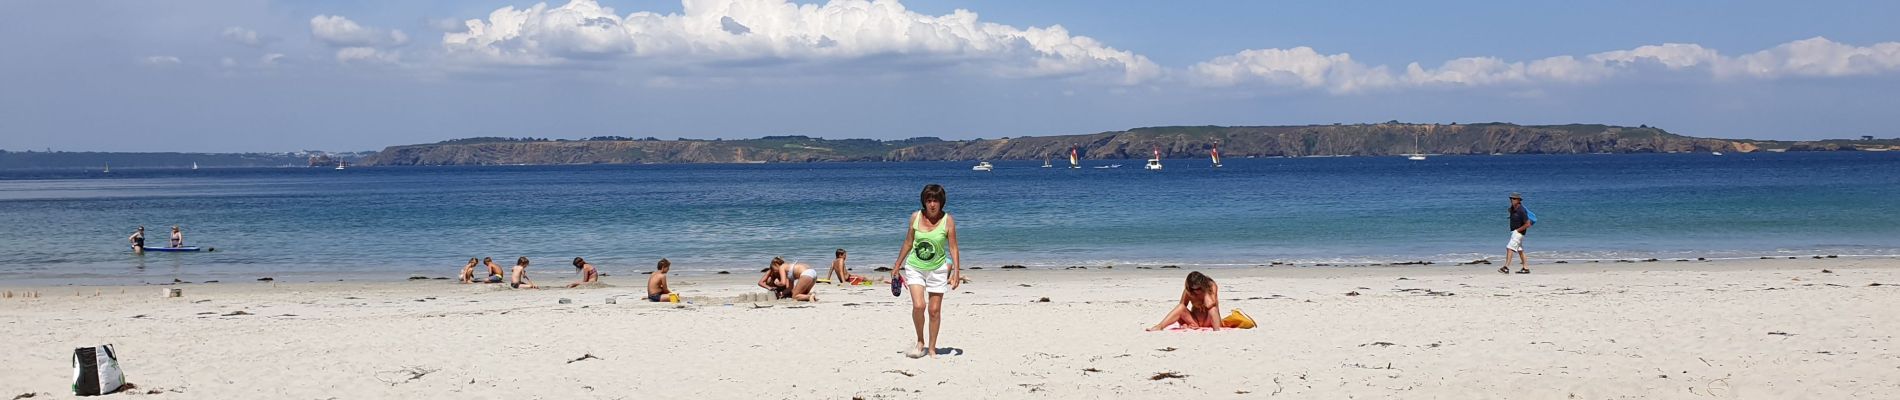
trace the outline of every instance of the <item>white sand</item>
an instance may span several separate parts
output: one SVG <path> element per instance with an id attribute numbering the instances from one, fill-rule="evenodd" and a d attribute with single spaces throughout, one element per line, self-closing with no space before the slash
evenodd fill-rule
<path id="1" fill-rule="evenodd" d="M 1220 398 L 1900 398 L 1900 262 L 1889 258 L 1542 265 L 1535 275 L 1498 275 L 1489 267 L 1272 268 L 1207 271 L 1223 285 L 1223 307 L 1243 309 L 1262 322 L 1260 329 L 1216 332 L 1146 332 L 1178 295 L 1185 270 L 968 271 L 974 281 L 949 297 L 941 343 L 956 354 L 914 361 L 900 354 L 912 337 L 907 299 L 891 298 L 887 287 L 820 287 L 820 304 L 727 305 L 702 298 L 750 293 L 751 275 L 723 276 L 673 284 L 702 303 L 681 307 L 641 302 L 643 276 L 604 278 L 616 288 L 512 291 L 434 281 L 360 284 L 183 284 L 184 298 L 161 299 L 158 286 L 39 289 L 45 297 L 1 299 L 0 397 L 34 392 L 69 397 L 71 348 L 115 343 L 129 378 L 143 398 L 300 399 L 347 398 L 1039 398 L 1082 399 L 1209 395 Z M 1398 289 L 1428 289 L 1455 294 L 1437 297 Z M 1161 372 L 1177 372 L 1186 378 L 1151 380 Z"/>

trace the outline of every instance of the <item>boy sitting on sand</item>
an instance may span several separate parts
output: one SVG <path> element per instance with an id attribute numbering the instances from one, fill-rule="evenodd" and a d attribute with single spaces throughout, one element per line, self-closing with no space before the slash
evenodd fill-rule
<path id="1" fill-rule="evenodd" d="M 575 257 L 572 262 L 577 269 L 581 276 L 581 280 L 566 286 L 569 288 L 574 288 L 583 284 L 594 283 L 598 283 L 598 270 L 590 263 L 588 263 L 580 257 Z"/>
<path id="2" fill-rule="evenodd" d="M 1160 323 L 1146 330 L 1151 331 L 1163 330 L 1177 323 L 1184 328 L 1195 329 L 1203 328 L 1217 330 L 1222 326 L 1219 308 L 1218 285 L 1210 278 L 1196 270 L 1187 275 L 1184 290 L 1176 305 Z"/>
<path id="3" fill-rule="evenodd" d="M 647 285 L 648 294 L 647 299 L 652 302 L 661 302 L 667 300 L 667 295 L 672 294 L 667 285 L 667 279 L 666 275 L 670 268 L 670 261 L 664 258 L 658 262 L 656 271 L 650 275 Z"/>
<path id="4" fill-rule="evenodd" d="M 527 266 L 529 265 L 529 259 L 525 257 L 519 257 L 517 263 L 514 267 L 512 272 L 513 274 L 510 283 L 510 287 L 520 289 L 524 288 L 529 289 L 538 289 L 538 286 L 534 285 L 530 279 L 525 275 Z"/>
<path id="5" fill-rule="evenodd" d="M 482 259 L 484 264 L 488 269 L 488 274 L 485 280 L 481 281 L 487 283 L 499 283 L 503 282 L 503 269 L 493 262 L 492 257 L 485 257 Z"/>

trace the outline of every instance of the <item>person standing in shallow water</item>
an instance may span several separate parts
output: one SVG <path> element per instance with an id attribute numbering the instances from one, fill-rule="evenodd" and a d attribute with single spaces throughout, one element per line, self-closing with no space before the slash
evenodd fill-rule
<path id="1" fill-rule="evenodd" d="M 1523 243 L 1528 230 L 1533 225 L 1523 204 L 1521 194 L 1513 192 L 1510 196 L 1509 220 L 1511 229 L 1511 235 L 1506 247 L 1507 251 L 1504 265 L 1497 271 L 1501 273 L 1510 273 L 1511 257 L 1515 253 L 1519 261 L 1520 268 L 1517 272 L 1521 274 L 1529 274 L 1528 261 L 1524 254 Z"/>
<path id="2" fill-rule="evenodd" d="M 892 279 L 901 279 L 910 292 L 913 305 L 912 317 L 916 335 L 916 345 L 905 354 L 912 358 L 935 357 L 938 334 L 941 327 L 943 298 L 947 292 L 960 286 L 960 253 L 957 240 L 955 219 L 943 209 L 947 199 L 945 189 L 936 183 L 925 186 L 920 194 L 921 209 L 910 216 L 901 250 L 892 270 Z M 928 318 L 929 334 L 927 340 L 925 334 L 926 315 Z"/>

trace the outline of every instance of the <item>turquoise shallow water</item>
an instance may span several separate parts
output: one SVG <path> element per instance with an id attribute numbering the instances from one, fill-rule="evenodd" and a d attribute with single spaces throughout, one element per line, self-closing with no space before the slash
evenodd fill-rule
<path id="1" fill-rule="evenodd" d="M 1900 248 L 1900 153 L 1843 153 L 1472 156 L 1443 156 L 1419 163 L 1393 157 L 1231 159 L 1219 170 L 1200 159 L 1166 160 L 1167 171 L 1143 171 L 1140 160 L 1084 160 L 1084 166 L 1124 164 L 1118 169 L 1039 169 L 1040 162 L 999 162 L 994 173 L 971 172 L 968 163 L 841 163 L 827 164 L 430 167 L 327 169 L 114 170 L 111 175 L 77 171 L 0 171 L 0 281 L 41 283 L 93 283 L 277 277 L 290 280 L 385 279 L 412 275 L 449 276 L 470 256 L 531 257 L 544 275 L 570 274 L 566 259 L 583 255 L 613 274 L 634 274 L 666 256 L 686 274 L 761 268 L 773 255 L 823 265 L 835 248 L 847 248 L 860 271 L 894 261 L 905 221 L 924 183 L 941 183 L 949 189 L 949 209 L 960 221 L 964 261 L 968 266 L 1181 264 L 1208 267 L 1246 267 L 1273 262 L 1334 263 L 1440 262 L 1503 257 L 1508 192 L 1523 192 L 1541 221 L 1528 240 L 1533 262 L 1560 259 L 1707 257 L 1826 254 L 1895 256 Z M 218 248 L 212 253 L 130 255 L 123 238 L 139 224 L 148 226 L 151 243 L 163 243 L 165 226 L 184 224 L 189 244 Z"/>

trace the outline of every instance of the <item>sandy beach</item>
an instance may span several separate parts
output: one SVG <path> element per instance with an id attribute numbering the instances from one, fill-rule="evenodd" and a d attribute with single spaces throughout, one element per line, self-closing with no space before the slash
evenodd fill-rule
<path id="1" fill-rule="evenodd" d="M 114 343 L 134 393 L 152 398 L 496 398 L 1036 398 L 1081 399 L 1193 395 L 1238 398 L 1885 398 L 1899 392 L 1900 260 L 1881 258 L 1541 264 L 1534 275 L 1497 275 L 1495 265 L 1319 268 L 1278 267 L 1205 271 L 1221 283 L 1223 307 L 1249 312 L 1261 325 L 1252 330 L 1145 332 L 1178 296 L 1186 269 L 974 270 L 948 301 L 938 358 L 912 360 L 901 355 L 912 336 L 906 298 L 891 297 L 887 287 L 820 286 L 817 304 L 736 301 L 755 290 L 751 274 L 675 278 L 689 305 L 642 302 L 644 276 L 607 276 L 605 288 L 523 290 L 431 280 L 381 283 L 234 283 L 90 287 L 0 288 L 42 297 L 0 299 L 0 332 L 12 349 L 0 356 L 0 394 L 69 397 L 73 347 Z M 162 298 L 161 287 L 182 288 L 183 298 Z"/>

